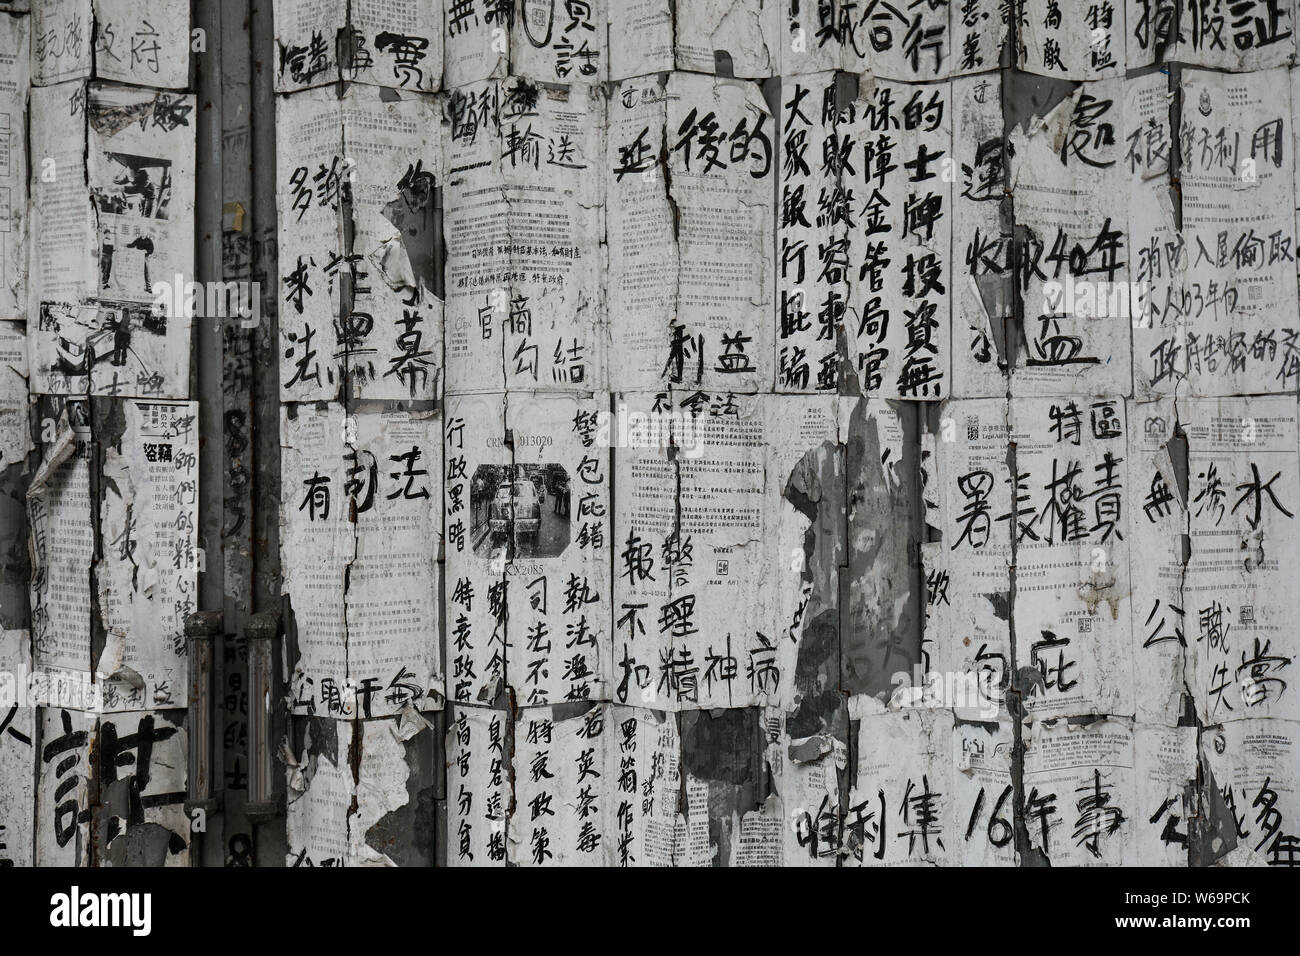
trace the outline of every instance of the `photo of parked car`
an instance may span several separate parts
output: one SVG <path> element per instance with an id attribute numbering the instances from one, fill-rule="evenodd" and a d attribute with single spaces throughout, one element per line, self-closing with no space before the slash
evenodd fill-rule
<path id="1" fill-rule="evenodd" d="M 545 509 L 549 489 L 568 486 L 567 475 L 562 467 L 554 464 L 530 465 L 483 465 L 477 470 L 471 485 L 472 535 L 475 553 L 484 557 L 495 557 L 504 553 L 508 559 L 531 557 L 540 558 L 551 557 L 562 553 L 569 543 L 570 531 L 567 510 Z"/>
<path id="2" fill-rule="evenodd" d="M 102 299 L 97 302 L 78 305 L 54 302 L 42 303 L 40 309 L 39 332 L 50 334 L 55 353 L 52 363 L 53 370 L 68 376 L 90 376 L 98 363 L 121 368 L 133 363 L 139 372 L 144 367 L 132 347 L 133 339 L 139 335 L 166 335 L 166 322 L 164 317 L 154 314 L 147 305 Z"/>
<path id="3" fill-rule="evenodd" d="M 500 484 L 492 504 L 491 534 L 501 537 L 513 537 L 517 550 L 531 552 L 536 546 L 541 522 L 540 503 L 536 489 L 531 480 Z"/>
<path id="4" fill-rule="evenodd" d="M 103 310 L 93 305 L 77 306 L 54 306 L 43 319 L 53 322 L 52 329 L 55 333 L 54 342 L 56 354 L 55 368 L 64 375 L 88 376 L 98 360 L 109 357 L 116 349 L 117 325 L 117 313 L 112 310 Z"/>

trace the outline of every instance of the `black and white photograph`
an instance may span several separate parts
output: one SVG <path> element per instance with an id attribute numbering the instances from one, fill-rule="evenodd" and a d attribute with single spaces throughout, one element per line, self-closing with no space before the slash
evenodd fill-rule
<path id="1" fill-rule="evenodd" d="M 1287 920 L 1277 873 L 1300 859 L 1300 306 L 1300 5 L 1282 0 L 0 0 L 0 870 L 21 870 L 13 926 L 166 939 L 172 950 L 218 915 L 258 940 L 374 945 L 384 925 L 413 940 L 424 899 L 469 899 L 467 869 L 786 869 L 842 889 L 872 878 L 828 871 L 877 868 L 869 911 L 958 940 L 1002 914 L 1000 940 L 1183 930 L 1222 944 Z M 532 901 L 514 892 L 487 925 L 530 940 L 581 897 L 621 934 L 645 906 L 556 882 Z M 447 886 L 335 872 L 346 907 L 324 910 L 302 869 L 431 869 Z M 755 896 L 736 874 L 684 900 L 728 912 Z M 963 920 L 931 919 L 973 898 Z"/>
<path id="2" fill-rule="evenodd" d="M 474 476 L 471 493 L 475 554 L 482 557 L 529 558 L 550 558 L 562 554 L 570 541 L 570 516 L 571 500 L 568 477 L 562 465 L 546 465 L 480 466 Z"/>

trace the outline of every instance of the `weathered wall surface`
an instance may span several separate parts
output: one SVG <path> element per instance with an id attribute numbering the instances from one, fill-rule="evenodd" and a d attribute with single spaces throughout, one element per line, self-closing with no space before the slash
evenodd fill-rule
<path id="1" fill-rule="evenodd" d="M 11 123 L 0 323 L 5 336 L 0 671 L 37 673 L 48 699 L 19 701 L 0 726 L 0 856 L 20 864 L 387 865 L 1293 865 L 1300 807 L 1293 666 L 1300 467 L 1294 9 L 1274 0 L 1233 5 L 973 0 L 938 6 L 641 0 L 199 3 L 195 5 L 33 2 L 31 12 L 0 13 L 1 92 Z M 213 648 L 213 689 L 189 676 L 205 647 Z M 213 313 L 219 282 L 244 309 Z"/>
<path id="2" fill-rule="evenodd" d="M 205 560 L 198 529 L 200 432 L 192 360 L 193 322 L 180 310 L 158 305 L 160 290 L 195 278 L 195 98 L 190 89 L 191 28 L 187 4 L 98 2 L 9 4 L 0 16 L 4 138 L 3 318 L 6 331 L 4 398 L 5 537 L 4 744 L 0 751 L 0 854 L 7 863 L 30 865 L 188 865 L 191 861 L 190 821 L 186 818 L 189 690 L 185 621 L 198 607 L 198 577 Z"/>

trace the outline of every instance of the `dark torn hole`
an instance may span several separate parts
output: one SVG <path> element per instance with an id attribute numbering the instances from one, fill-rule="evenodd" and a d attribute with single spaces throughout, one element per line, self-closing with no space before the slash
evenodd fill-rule
<path id="1" fill-rule="evenodd" d="M 408 771 L 406 782 L 407 801 L 400 807 L 385 814 L 368 829 L 365 836 L 367 845 L 388 857 L 399 866 L 428 867 L 434 865 L 436 850 L 436 752 L 434 734 L 426 728 L 404 742 L 404 763 Z"/>
<path id="2" fill-rule="evenodd" d="M 741 785 L 749 784 L 760 778 L 759 755 L 754 744 L 760 737 L 760 711 L 755 708 L 736 708 L 713 711 L 690 711 L 682 714 L 682 756 L 685 769 L 698 779 Z"/>
<path id="3" fill-rule="evenodd" d="M 422 160 L 413 165 L 408 165 L 408 169 L 396 185 L 397 198 L 387 203 L 383 210 L 383 216 L 397 229 L 414 275 L 429 290 L 435 290 L 438 280 L 437 220 L 436 185 L 434 174 L 422 168 Z"/>
<path id="4" fill-rule="evenodd" d="M 788 478 L 783 496 L 810 522 L 803 539 L 803 562 L 800 576 L 802 600 L 800 620 L 793 626 L 801 630 L 797 653 L 794 683 L 799 696 L 797 707 L 787 720 L 787 732 L 791 738 L 809 737 L 828 732 L 842 734 L 845 722 L 844 698 L 838 687 L 840 648 L 839 611 L 839 549 L 845 503 L 840 464 L 843 459 L 837 443 L 826 441 L 805 453 Z"/>
<path id="5" fill-rule="evenodd" d="M 1202 811 L 1189 819 L 1189 846 L 1190 866 L 1195 867 L 1210 866 L 1236 848 L 1238 844 L 1235 818 L 1225 801 L 1212 772 L 1206 767 L 1205 791 L 1199 806 Z"/>
<path id="6" fill-rule="evenodd" d="M 888 462 L 876 419 L 867 414 L 867 402 L 859 402 L 851 415 L 846 456 L 848 506 L 849 626 L 842 636 L 842 686 L 848 695 L 891 693 L 894 687 L 892 673 L 911 673 L 920 660 L 922 583 L 918 555 L 924 517 L 920 501 L 916 410 L 905 403 L 893 403 L 906 435 L 898 462 Z"/>
<path id="7" fill-rule="evenodd" d="M 1015 126 L 1020 125 L 1027 131 L 1031 120 L 1047 116 L 1079 86 L 1078 82 L 1039 76 L 1016 71 L 1012 71 L 1003 77 L 1003 106 L 1004 134 L 1008 134 Z"/>

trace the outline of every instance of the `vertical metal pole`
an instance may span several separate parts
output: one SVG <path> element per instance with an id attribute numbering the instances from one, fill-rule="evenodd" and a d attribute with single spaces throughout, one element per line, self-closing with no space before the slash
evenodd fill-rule
<path id="1" fill-rule="evenodd" d="M 202 50 L 192 50 L 197 103 L 195 188 L 196 276 L 201 285 L 222 280 L 221 204 L 222 154 L 221 91 L 222 50 L 219 4 L 195 0 L 191 22 L 200 33 Z M 222 322 L 227 320 L 205 315 L 196 319 L 193 334 L 197 373 L 190 395 L 198 400 L 199 465 L 199 542 L 203 558 L 200 565 L 198 607 L 222 607 L 223 566 L 220 534 L 223 522 L 223 484 Z M 200 717 L 210 734 L 210 713 Z M 204 762 L 206 772 L 211 773 L 211 755 Z M 209 841 L 196 839 L 197 848 L 204 848 Z M 211 826 L 218 827 L 217 815 L 211 814 Z M 211 780 L 204 783 L 204 793 L 211 791 Z M 190 720 L 195 720 L 195 708 L 191 703 Z M 204 643 L 211 656 L 211 640 Z M 191 857 L 199 856 L 192 847 Z"/>
<path id="2" fill-rule="evenodd" d="M 221 38 L 219 5 L 208 2 L 195 3 L 194 27 L 202 30 L 207 51 L 194 55 L 197 62 L 196 197 L 195 219 L 197 231 L 196 271 L 199 282 L 205 284 L 222 280 L 222 163 Z M 195 320 L 194 339 L 198 362 L 197 388 L 190 393 L 199 400 L 200 469 L 200 542 L 213 561 L 204 563 L 200 577 L 200 606 L 210 608 L 222 606 L 222 563 L 219 558 L 222 517 L 222 323 L 229 320 L 206 316 Z"/>
<path id="3" fill-rule="evenodd" d="M 188 798 L 185 803 L 185 813 L 191 824 L 191 866 L 202 866 L 207 833 L 217 825 L 220 802 L 213 792 L 213 656 L 214 640 L 222 631 L 222 615 L 218 612 L 200 612 L 190 616 L 186 622 L 189 675 L 187 724 L 189 737 Z"/>
<path id="4" fill-rule="evenodd" d="M 271 613 L 257 613 L 252 616 L 246 630 L 249 655 L 249 744 L 248 801 L 245 805 L 245 814 L 253 824 L 267 824 L 279 816 L 283 808 L 280 799 L 284 792 L 279 788 L 274 759 L 275 742 L 273 720 L 278 703 L 279 688 L 274 673 L 276 637 L 279 629 L 278 615 Z"/>
<path id="5" fill-rule="evenodd" d="M 278 266 L 276 250 L 276 153 L 274 81 L 276 57 L 272 0 L 250 0 L 252 79 L 252 108 L 253 276 L 262 289 L 260 326 L 253 330 L 252 420 L 253 580 L 253 607 L 256 612 L 279 614 L 281 598 L 280 537 L 279 341 L 277 301 Z M 282 819 L 259 826 L 254 845 L 257 866 L 283 866 L 287 849 Z M 263 698 L 255 698 L 250 687 L 250 744 L 253 738 L 251 721 L 267 719 L 272 734 L 283 733 L 283 707 L 277 699 L 275 714 L 258 713 Z M 265 781 L 273 760 L 258 769 L 265 792 L 284 794 L 284 780 Z M 250 800 L 257 799 L 252 781 L 253 769 L 250 764 Z M 252 649 L 250 644 L 250 684 L 253 670 Z M 276 692 L 281 682 L 271 679 Z"/>
<path id="6" fill-rule="evenodd" d="M 256 557 L 253 605 L 257 611 L 280 610 L 281 584 L 279 545 L 280 462 L 279 443 L 279 364 L 275 182 L 276 161 L 274 76 L 275 46 L 271 0 L 250 0 L 253 71 L 252 107 L 253 133 L 253 227 L 255 231 L 254 276 L 261 283 L 262 297 L 261 323 L 254 332 L 253 423 L 255 468 L 254 481 L 254 550 Z"/>
<path id="7" fill-rule="evenodd" d="M 253 865 L 253 828 L 242 812 L 247 795 L 248 684 L 247 649 L 242 634 L 253 610 L 252 383 L 252 341 L 256 331 L 243 322 L 228 321 L 223 329 L 222 382 L 223 508 L 221 534 L 225 633 L 220 642 L 216 668 L 223 705 L 217 734 L 223 742 L 213 760 L 222 781 L 221 839 L 210 840 L 209 865 Z M 221 43 L 222 155 L 222 264 L 224 280 L 237 283 L 242 295 L 261 295 L 253 280 L 254 232 L 252 166 L 252 68 L 249 0 L 220 0 Z M 254 303 L 260 315 L 261 301 Z"/>

